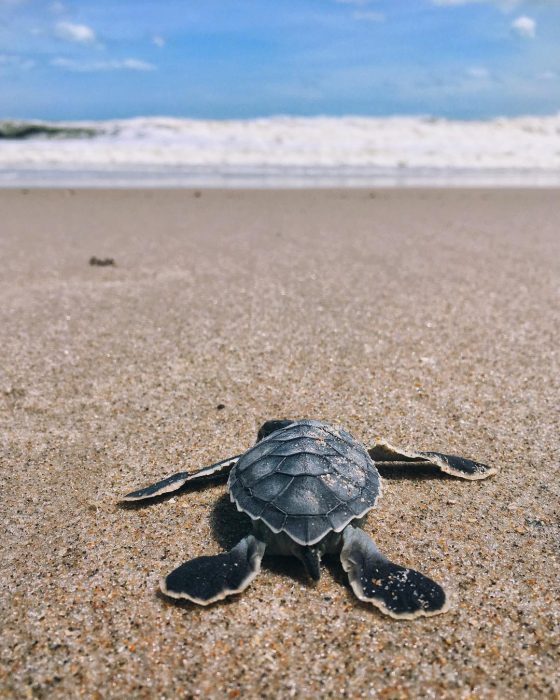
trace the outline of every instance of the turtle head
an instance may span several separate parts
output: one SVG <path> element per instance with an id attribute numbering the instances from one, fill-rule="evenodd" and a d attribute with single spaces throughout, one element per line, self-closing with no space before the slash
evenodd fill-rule
<path id="1" fill-rule="evenodd" d="M 267 437 L 271 434 L 294 423 L 294 420 L 271 420 L 264 423 L 260 428 L 258 432 L 257 438 L 257 442 L 259 442 L 263 439 Z"/>

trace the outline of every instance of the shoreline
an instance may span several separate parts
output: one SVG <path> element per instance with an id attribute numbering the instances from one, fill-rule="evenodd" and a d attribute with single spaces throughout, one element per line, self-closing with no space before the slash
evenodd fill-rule
<path id="1" fill-rule="evenodd" d="M 82 170 L 65 169 L 45 170 L 32 168 L 12 169 L 0 169 L 0 189 L 15 189 L 25 187 L 37 189 L 62 189 L 69 188 L 92 189 L 182 189 L 203 188 L 207 189 L 264 190 L 366 189 L 371 188 L 404 189 L 543 189 L 560 188 L 560 170 L 528 170 L 381 168 L 357 170 L 336 168 L 330 169 L 304 168 L 273 169 L 205 168 L 175 168 L 166 166 L 159 168 L 134 169 Z"/>

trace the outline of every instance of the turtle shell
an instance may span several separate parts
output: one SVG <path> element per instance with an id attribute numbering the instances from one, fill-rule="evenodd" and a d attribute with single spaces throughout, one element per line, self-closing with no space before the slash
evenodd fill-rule
<path id="1" fill-rule="evenodd" d="M 230 473 L 228 484 L 231 499 L 240 511 L 247 513 L 254 520 L 261 520 L 275 533 L 284 532 L 297 543 L 304 545 L 315 544 L 332 531 L 340 532 L 354 519 L 362 517 L 374 506 L 380 491 L 380 478 L 374 463 L 365 449 L 347 432 L 318 421 L 304 420 L 295 422 L 272 433 L 243 454 Z"/>

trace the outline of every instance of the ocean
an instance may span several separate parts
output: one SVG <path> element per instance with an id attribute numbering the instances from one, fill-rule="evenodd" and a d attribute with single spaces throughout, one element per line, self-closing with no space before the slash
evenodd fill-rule
<path id="1" fill-rule="evenodd" d="M 560 115 L 545 117 L 502 118 L 485 121 L 456 121 L 427 117 L 366 118 L 362 117 L 276 117 L 248 120 L 219 121 L 153 117 L 88 122 L 0 121 L 0 187 L 42 186 L 55 187 L 236 187 L 501 186 L 560 186 Z"/>

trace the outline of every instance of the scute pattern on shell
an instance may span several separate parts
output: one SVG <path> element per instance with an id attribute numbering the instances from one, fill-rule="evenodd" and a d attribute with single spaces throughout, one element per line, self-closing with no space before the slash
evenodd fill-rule
<path id="1" fill-rule="evenodd" d="M 284 532 L 299 544 L 308 545 L 315 544 L 331 531 L 339 532 L 354 519 L 362 516 L 375 505 L 380 489 L 380 478 L 374 463 L 364 448 L 348 432 L 317 421 L 298 421 L 271 434 L 245 453 L 231 471 L 228 484 L 232 501 L 253 519 L 260 519 L 274 532 Z"/>

